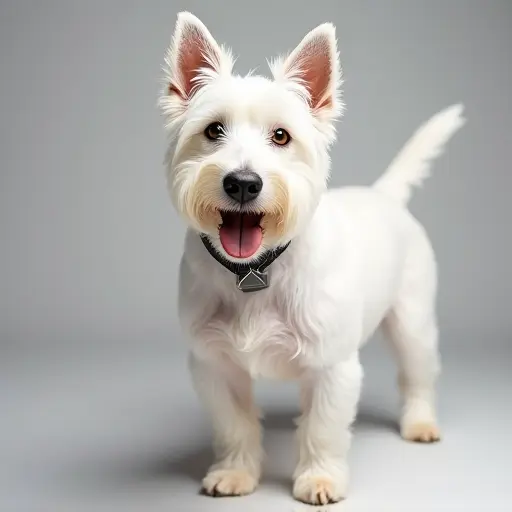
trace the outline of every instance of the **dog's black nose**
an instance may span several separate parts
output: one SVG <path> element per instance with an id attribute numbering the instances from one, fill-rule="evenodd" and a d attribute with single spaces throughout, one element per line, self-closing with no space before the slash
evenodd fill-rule
<path id="1" fill-rule="evenodd" d="M 254 172 L 245 170 L 230 172 L 223 180 L 223 186 L 224 190 L 228 196 L 240 204 L 244 204 L 257 198 L 261 191 L 263 186 L 263 182 L 259 175 Z"/>

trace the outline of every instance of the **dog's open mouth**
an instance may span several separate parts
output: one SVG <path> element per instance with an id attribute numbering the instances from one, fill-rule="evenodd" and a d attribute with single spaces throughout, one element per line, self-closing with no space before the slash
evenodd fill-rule
<path id="1" fill-rule="evenodd" d="M 220 242 L 228 255 L 235 258 L 248 258 L 255 254 L 262 244 L 263 234 L 262 228 L 260 224 L 263 215 L 261 214 L 246 212 L 233 212 L 221 211 L 222 224 L 219 229 Z"/>

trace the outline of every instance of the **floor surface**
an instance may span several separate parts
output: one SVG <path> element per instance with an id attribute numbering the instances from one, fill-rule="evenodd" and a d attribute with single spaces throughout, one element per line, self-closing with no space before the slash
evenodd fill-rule
<path id="1" fill-rule="evenodd" d="M 79 355 L 42 354 L 25 361 L 7 359 L 2 362 L 0 396 L 3 418 L 0 430 L 2 457 L 0 472 L 0 511 L 5 512 L 104 512 L 236 511 L 253 512 L 325 510 L 352 512 L 361 511 L 512 511 L 512 481 L 509 463 L 512 453 L 510 434 L 512 422 L 510 357 L 483 358 L 479 353 L 465 354 L 463 360 L 457 360 L 454 353 L 445 355 L 440 397 L 440 408 L 444 438 L 440 444 L 423 446 L 403 442 L 396 432 L 397 404 L 394 369 L 388 356 L 380 347 L 371 347 L 363 353 L 366 380 L 350 458 L 352 474 L 350 494 L 346 502 L 328 507 L 311 507 L 295 502 L 290 494 L 294 455 L 292 418 L 297 414 L 297 394 L 293 383 L 262 383 L 257 387 L 258 400 L 266 412 L 265 447 L 268 455 L 263 483 L 252 496 L 241 498 L 211 498 L 198 495 L 199 481 L 210 461 L 209 425 L 192 390 L 186 370 L 184 353 L 174 354 L 168 347 L 142 346 Z"/>

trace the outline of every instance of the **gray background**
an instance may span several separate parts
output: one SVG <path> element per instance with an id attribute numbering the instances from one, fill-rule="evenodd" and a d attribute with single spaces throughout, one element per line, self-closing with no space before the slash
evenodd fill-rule
<path id="1" fill-rule="evenodd" d="M 396 434 L 397 402 L 394 367 L 379 342 L 363 351 L 367 376 L 351 459 L 353 475 L 350 499 L 332 510 L 509 510 L 512 494 L 509 464 L 512 380 L 510 376 L 510 205 L 512 2 L 506 0 L 268 1 L 135 1 L 3 0 L 0 4 L 0 264 L 0 408 L 0 511 L 61 511 L 277 510 L 307 510 L 290 498 L 290 477 L 294 462 L 291 418 L 298 412 L 294 385 L 260 383 L 257 396 L 268 413 L 266 445 L 270 454 L 262 487 L 253 496 L 239 500 L 213 500 L 196 495 L 198 480 L 209 462 L 209 425 L 193 394 L 185 368 L 185 347 L 179 335 L 175 310 L 176 276 L 184 230 L 167 199 L 162 162 L 166 142 L 156 105 L 160 67 L 179 10 L 187 9 L 199 16 L 219 41 L 233 45 L 241 74 L 256 66 L 266 73 L 265 58 L 293 48 L 307 31 L 325 20 L 336 23 L 345 77 L 346 114 L 339 128 L 339 141 L 333 151 L 333 185 L 372 183 L 418 124 L 443 107 L 462 100 L 469 121 L 436 164 L 431 179 L 415 194 L 410 208 L 425 225 L 434 243 L 440 266 L 439 310 L 445 371 L 441 384 L 440 408 L 445 439 L 440 445 L 423 447 L 403 443 Z"/>

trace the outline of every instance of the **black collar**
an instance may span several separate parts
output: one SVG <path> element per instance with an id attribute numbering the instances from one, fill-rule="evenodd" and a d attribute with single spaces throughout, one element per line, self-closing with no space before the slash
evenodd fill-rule
<path id="1" fill-rule="evenodd" d="M 205 247 L 214 259 L 228 270 L 237 276 L 237 287 L 244 292 L 250 292 L 264 289 L 269 286 L 269 277 L 266 270 L 289 246 L 290 242 L 284 245 L 268 251 L 262 254 L 257 262 L 253 263 L 235 263 L 229 260 L 219 253 L 206 235 L 199 235 Z"/>

